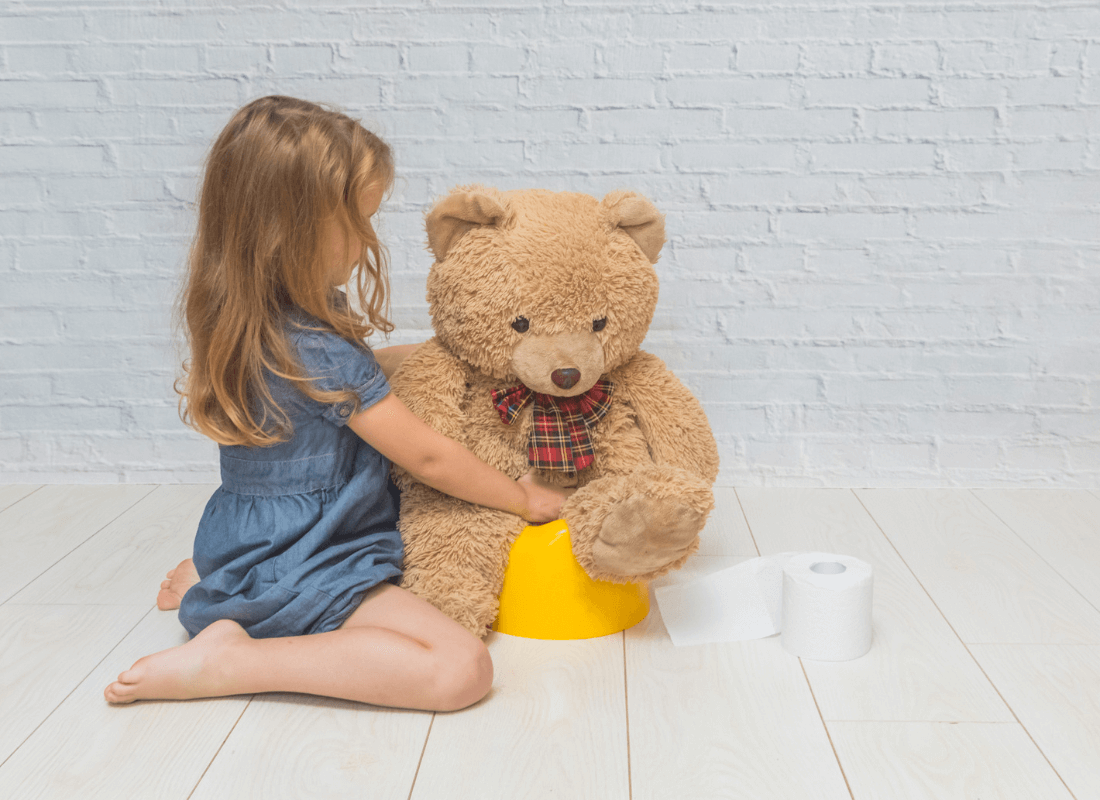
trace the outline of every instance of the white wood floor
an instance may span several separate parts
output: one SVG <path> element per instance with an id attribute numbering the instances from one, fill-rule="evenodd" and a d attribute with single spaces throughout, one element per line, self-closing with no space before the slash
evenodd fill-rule
<path id="1" fill-rule="evenodd" d="M 478 798 L 662 798 L 833 799 L 1100 798 L 1100 495 L 1078 490 L 919 490 L 723 489 L 699 555 L 670 580 L 684 580 L 757 555 L 789 550 L 821 550 L 857 556 L 875 567 L 874 645 L 867 657 L 841 664 L 800 660 L 783 652 L 778 637 L 743 643 L 674 648 L 654 605 L 648 619 L 625 633 L 588 641 L 548 642 L 490 635 L 496 678 L 491 694 L 472 709 L 446 714 L 400 711 L 303 696 L 269 695 L 111 707 L 102 698 L 103 687 L 138 657 L 185 641 L 174 613 L 155 610 L 154 596 L 165 571 L 184 556 L 211 486 L 0 486 L 0 798 L 145 800 L 275 798 Z"/>

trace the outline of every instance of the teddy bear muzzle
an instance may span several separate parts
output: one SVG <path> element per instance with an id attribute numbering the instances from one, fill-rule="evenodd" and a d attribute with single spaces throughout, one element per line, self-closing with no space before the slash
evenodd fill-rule
<path id="1" fill-rule="evenodd" d="M 582 394 L 593 386 L 605 370 L 605 361 L 601 342 L 595 333 L 588 331 L 570 331 L 565 333 L 536 335 L 528 333 L 515 345 L 511 366 L 515 374 L 525 386 L 538 393 L 564 397 Z"/>

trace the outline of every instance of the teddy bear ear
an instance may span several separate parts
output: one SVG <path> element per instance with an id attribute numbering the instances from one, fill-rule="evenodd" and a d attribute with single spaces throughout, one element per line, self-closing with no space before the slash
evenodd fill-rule
<path id="1" fill-rule="evenodd" d="M 613 229 L 618 227 L 632 237 L 638 246 L 651 263 L 656 264 L 665 240 L 664 215 L 647 199 L 633 192 L 625 191 L 615 191 L 606 195 L 600 203 L 600 208 L 608 225 Z"/>
<path id="2" fill-rule="evenodd" d="M 507 212 L 498 193 L 477 186 L 457 188 L 436 203 L 426 216 L 426 224 L 429 246 L 437 261 L 442 261 L 448 252 L 459 239 L 476 226 L 500 224 Z"/>

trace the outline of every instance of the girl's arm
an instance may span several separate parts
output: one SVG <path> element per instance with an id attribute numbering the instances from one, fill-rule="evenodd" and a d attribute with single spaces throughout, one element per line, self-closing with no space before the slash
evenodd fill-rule
<path id="1" fill-rule="evenodd" d="M 391 392 L 378 402 L 351 418 L 347 424 L 353 431 L 391 461 L 399 465 L 421 482 L 435 489 L 463 500 L 516 514 L 531 522 L 547 522 L 557 518 L 562 504 L 572 491 L 543 486 L 528 480 L 515 481 L 483 461 L 457 442 L 439 433 L 418 418 Z"/>
<path id="2" fill-rule="evenodd" d="M 397 345 L 373 349 L 371 349 L 386 378 L 390 380 L 406 357 L 412 354 L 421 344 Z"/>

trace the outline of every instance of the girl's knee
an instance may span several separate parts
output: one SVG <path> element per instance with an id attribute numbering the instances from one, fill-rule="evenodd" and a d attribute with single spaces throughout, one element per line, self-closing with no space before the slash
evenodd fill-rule
<path id="1" fill-rule="evenodd" d="M 438 679 L 438 691 L 439 711 L 452 711 L 465 708 L 477 702 L 487 695 L 491 687 L 493 678 L 493 665 L 488 649 L 482 641 L 471 636 L 469 641 L 459 646 L 447 648 L 440 653 L 440 659 Z"/>

